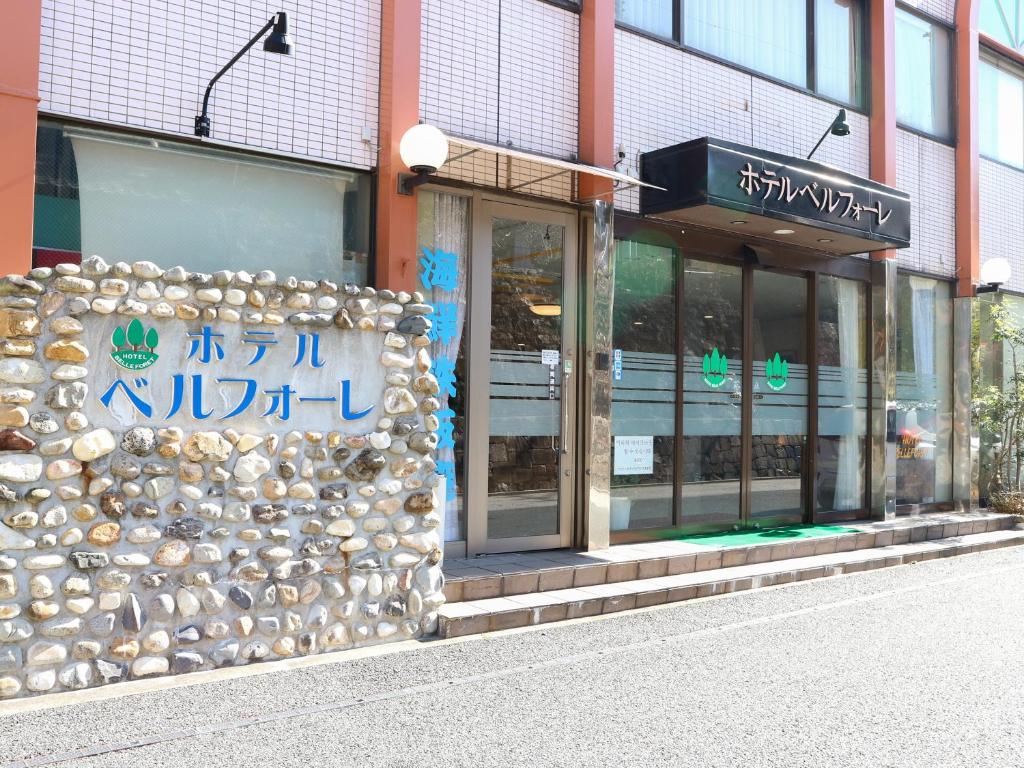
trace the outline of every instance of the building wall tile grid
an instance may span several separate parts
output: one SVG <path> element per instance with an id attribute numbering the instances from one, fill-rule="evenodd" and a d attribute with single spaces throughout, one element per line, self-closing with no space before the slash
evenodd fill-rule
<path id="1" fill-rule="evenodd" d="M 615 140 L 627 153 L 621 169 L 637 176 L 640 153 L 702 136 L 710 136 L 804 157 L 834 117 L 837 107 L 827 102 L 623 30 L 616 30 Z M 847 138 L 826 140 L 814 158 L 859 175 L 869 174 L 869 120 L 863 114 L 848 112 L 852 133 Z M 629 190 L 616 193 L 616 206 L 634 212 L 638 209 L 638 191 Z"/>
<path id="2" fill-rule="evenodd" d="M 511 141 L 517 148 L 567 158 L 578 153 L 578 68 L 579 18 L 578 14 L 535 0 L 501 0 L 499 104 L 498 142 Z"/>
<path id="3" fill-rule="evenodd" d="M 953 24 L 955 19 L 955 10 L 956 0 L 908 0 L 907 4 L 922 12 L 941 20 L 949 24 Z"/>
<path id="4" fill-rule="evenodd" d="M 258 43 L 216 86 L 209 104 L 214 139 L 365 168 L 376 166 L 380 0 L 43 0 L 40 82 L 42 112 L 190 135 L 208 81 L 277 10 L 287 11 L 294 48 L 291 57 L 264 53 Z M 364 128 L 370 130 L 370 141 L 363 141 Z"/>
<path id="5" fill-rule="evenodd" d="M 912 220 L 911 247 L 899 251 L 897 259 L 901 268 L 952 278 L 956 272 L 955 249 L 955 154 L 953 148 L 910 132 L 899 130 L 897 144 L 897 187 L 911 195 Z"/>
<path id="6" fill-rule="evenodd" d="M 979 172 L 979 241 L 980 262 L 984 263 L 987 259 L 999 257 L 1009 259 L 1012 269 L 1009 290 L 1024 292 L 1024 194 L 1024 173 L 999 163 L 981 158 Z"/>
<path id="7" fill-rule="evenodd" d="M 422 0 L 422 11 L 420 94 L 420 112 L 422 119 L 447 132 L 483 141 L 496 142 L 498 138 L 499 52 L 499 30 L 497 22 L 501 0 Z"/>
<path id="8" fill-rule="evenodd" d="M 420 112 L 423 119 L 451 133 L 483 141 L 502 143 L 511 141 L 516 148 L 567 158 L 577 153 L 578 69 L 578 14 L 536 0 L 423 0 Z"/>

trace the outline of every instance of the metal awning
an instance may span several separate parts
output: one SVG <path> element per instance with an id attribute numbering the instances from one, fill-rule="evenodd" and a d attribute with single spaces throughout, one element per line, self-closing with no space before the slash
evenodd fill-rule
<path id="1" fill-rule="evenodd" d="M 558 159 L 516 149 L 512 147 L 482 142 L 454 135 L 447 134 L 450 146 L 448 163 L 453 163 L 479 152 L 491 153 L 498 156 L 547 167 L 551 171 L 506 187 L 509 190 L 515 190 L 567 174 L 584 174 L 609 179 L 615 182 L 616 190 L 634 187 L 643 187 L 665 191 L 661 188 L 617 171 L 581 163 Z"/>

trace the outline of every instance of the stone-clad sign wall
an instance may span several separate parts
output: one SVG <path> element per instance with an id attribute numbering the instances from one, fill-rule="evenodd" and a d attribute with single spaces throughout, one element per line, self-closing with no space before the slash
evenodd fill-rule
<path id="1" fill-rule="evenodd" d="M 82 688 L 125 680 L 336 650 L 433 632 L 442 595 L 439 479 L 435 471 L 437 385 L 429 352 L 430 308 L 419 295 L 242 272 L 189 273 L 179 267 L 165 271 L 148 262 L 108 264 L 93 256 L 79 265 L 63 265 L 0 281 L 0 698 Z"/>

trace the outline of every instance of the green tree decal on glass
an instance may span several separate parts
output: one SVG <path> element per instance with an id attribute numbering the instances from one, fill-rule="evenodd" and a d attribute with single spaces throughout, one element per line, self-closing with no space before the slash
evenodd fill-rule
<path id="1" fill-rule="evenodd" d="M 788 380 L 788 363 L 780 358 L 779 352 L 775 353 L 774 358 L 770 358 L 766 361 L 765 368 L 766 381 L 769 387 L 775 391 L 779 391 L 785 388 Z"/>
<path id="2" fill-rule="evenodd" d="M 726 356 L 720 354 L 716 346 L 710 354 L 704 353 L 702 365 L 703 379 L 708 386 L 714 389 L 721 387 L 725 382 L 728 371 L 728 362 Z"/>
<path id="3" fill-rule="evenodd" d="M 147 332 L 139 318 L 134 318 L 128 323 L 127 330 L 117 326 L 112 333 L 111 340 L 114 350 L 110 354 L 112 359 L 119 365 L 130 370 L 142 370 L 154 364 L 158 358 L 155 349 L 160 339 L 155 328 L 150 328 Z"/>

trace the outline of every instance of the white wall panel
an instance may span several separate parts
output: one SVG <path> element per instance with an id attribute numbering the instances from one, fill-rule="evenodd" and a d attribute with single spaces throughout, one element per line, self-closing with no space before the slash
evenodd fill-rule
<path id="1" fill-rule="evenodd" d="M 981 159 L 979 173 L 979 193 L 980 215 L 979 219 L 980 259 L 983 264 L 989 258 L 1001 257 L 1009 260 L 1013 269 L 1009 289 L 1024 293 L 1024 190 L 1024 172 L 1009 167 L 986 159 Z"/>

